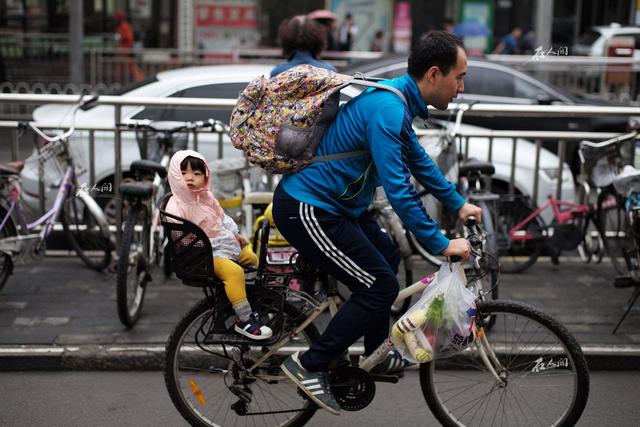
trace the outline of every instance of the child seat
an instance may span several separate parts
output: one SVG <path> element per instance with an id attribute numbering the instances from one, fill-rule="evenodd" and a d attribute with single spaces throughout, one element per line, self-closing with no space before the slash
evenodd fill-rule
<path id="1" fill-rule="evenodd" d="M 217 300 L 220 291 L 224 295 L 224 284 L 215 276 L 211 243 L 205 232 L 195 224 L 183 218 L 163 211 L 170 194 L 163 197 L 158 204 L 160 208 L 160 220 L 168 240 L 165 252 L 170 258 L 171 269 L 185 285 L 204 288 L 206 294 Z M 266 260 L 266 250 L 259 257 L 255 282 L 246 281 L 247 295 L 254 311 L 258 312 L 275 335 L 264 341 L 260 341 L 260 345 L 271 345 L 279 340 L 283 331 L 284 319 L 284 304 L 285 298 L 283 292 L 263 285 L 264 267 Z M 214 342 L 232 345 L 253 344 L 257 343 L 230 330 L 236 317 L 231 305 L 225 297 L 223 305 L 216 304 L 219 310 L 213 310 L 203 321 L 204 342 Z M 269 226 L 267 221 L 260 241 L 265 247 L 268 243 Z M 212 293 L 206 289 L 214 289 Z"/>

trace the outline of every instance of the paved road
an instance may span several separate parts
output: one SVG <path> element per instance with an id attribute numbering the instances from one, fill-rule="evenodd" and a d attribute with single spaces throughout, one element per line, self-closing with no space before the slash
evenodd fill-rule
<path id="1" fill-rule="evenodd" d="M 160 372 L 31 372 L 27 373 L 0 373 L 0 424 L 7 427 L 20 426 L 33 426 L 62 427 L 90 425 L 96 427 L 120 425 L 127 426 L 178 426 L 187 425 L 181 418 L 169 398 Z M 417 372 L 408 372 L 406 377 L 399 385 L 377 384 L 377 395 L 370 406 L 359 412 L 345 412 L 337 417 L 324 412 L 318 412 L 308 425 L 312 427 L 393 426 L 434 426 L 438 425 L 423 401 L 419 390 Z M 640 415 L 640 408 L 636 401 L 640 372 L 602 372 L 592 373 L 590 401 L 578 426 L 587 427 L 614 426 L 618 427 L 637 426 Z"/>

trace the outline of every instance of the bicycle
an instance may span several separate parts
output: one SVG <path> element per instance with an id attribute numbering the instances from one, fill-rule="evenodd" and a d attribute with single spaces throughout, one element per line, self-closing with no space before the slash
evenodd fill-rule
<path id="1" fill-rule="evenodd" d="M 628 314 L 640 295 L 640 171 L 629 165 L 622 167 L 624 157 L 622 151 L 625 143 L 635 140 L 640 132 L 637 128 L 628 133 L 599 143 L 582 141 L 579 152 L 582 161 L 593 168 L 592 174 L 594 179 L 599 181 L 604 187 L 598 197 L 598 217 L 600 232 L 603 236 L 605 247 L 614 267 L 619 275 L 614 280 L 614 287 L 620 288 L 635 287 L 625 311 L 612 331 L 615 334 Z"/>
<path id="2" fill-rule="evenodd" d="M 599 231 L 596 204 L 589 201 L 591 192 L 589 183 L 582 181 L 579 188 L 578 202 L 559 200 L 548 194 L 546 203 L 534 210 L 526 196 L 512 195 L 500 198 L 500 235 L 505 236 L 500 245 L 500 256 L 503 261 L 503 271 L 511 273 L 523 272 L 535 264 L 546 245 L 552 252 L 552 260 L 556 263 L 561 252 L 576 249 L 583 262 L 588 263 L 595 257 L 595 262 L 600 263 L 604 254 L 604 243 Z M 547 225 L 541 215 L 548 208 L 552 210 L 554 219 L 552 225 Z"/>
<path id="3" fill-rule="evenodd" d="M 125 326 L 133 327 L 139 318 L 142 310 L 147 283 L 152 280 L 153 269 L 162 267 L 165 278 L 171 275 L 169 262 L 164 256 L 164 234 L 159 222 L 158 202 L 168 190 L 167 178 L 167 170 L 174 148 L 187 149 L 188 132 L 220 125 L 211 120 L 207 122 L 182 123 L 170 122 L 142 122 L 126 125 L 126 129 L 135 129 L 140 151 L 141 160 L 133 161 L 130 168 L 135 181 L 120 184 L 120 191 L 124 198 L 123 211 L 124 222 L 121 242 L 118 252 L 117 272 L 116 276 L 118 317 Z M 178 135 L 184 132 L 184 137 Z"/>
<path id="4" fill-rule="evenodd" d="M 55 137 L 48 135 L 32 123 L 28 123 L 32 130 L 44 140 L 44 144 L 36 146 L 38 153 L 38 160 L 43 171 L 51 175 L 51 180 L 58 189 L 53 207 L 33 222 L 28 223 L 21 204 L 20 168 L 10 167 L 0 168 L 0 193 L 2 197 L 0 201 L 0 249 L 2 268 L 0 272 L 0 288 L 2 288 L 13 271 L 14 265 L 24 265 L 40 261 L 44 255 L 46 247 L 45 240 L 55 228 L 55 222 L 59 219 L 71 247 L 88 267 L 97 270 L 101 270 L 108 266 L 111 260 L 111 235 L 106 218 L 98 205 L 90 195 L 86 185 L 79 185 L 76 176 L 76 167 L 73 156 L 69 150 L 68 139 L 75 131 L 75 115 L 78 109 L 95 101 L 96 97 L 91 95 L 87 100 L 83 94 L 72 110 L 71 128 Z"/>
<path id="5" fill-rule="evenodd" d="M 205 296 L 174 328 L 166 347 L 165 381 L 168 392 L 176 408 L 190 424 L 200 426 L 250 424 L 299 426 L 307 422 L 319 408 L 305 397 L 279 368 L 289 354 L 306 349 L 319 334 L 313 322 L 323 311 L 335 312 L 338 299 L 336 292 L 329 292 L 321 302 L 302 292 L 287 289 L 291 274 L 266 272 L 264 268 L 265 250 L 261 255 L 256 275 L 247 287 L 252 304 L 275 332 L 268 341 L 257 344 L 229 331 L 234 314 L 221 286 L 213 274 L 210 243 L 204 232 L 188 221 L 162 212 L 174 271 L 184 284 L 202 288 Z M 438 420 L 445 425 L 492 424 L 499 418 L 512 425 L 520 425 L 534 418 L 541 424 L 566 426 L 574 425 L 581 415 L 588 399 L 589 375 L 584 355 L 572 335 L 554 319 L 533 307 L 510 301 L 485 301 L 477 283 L 487 267 L 486 235 L 471 217 L 466 224 L 469 241 L 473 249 L 467 282 L 477 295 L 477 309 L 472 341 L 465 350 L 453 357 L 421 364 L 419 370 L 421 388 L 427 404 Z M 331 390 L 344 411 L 356 411 L 367 407 L 375 396 L 375 381 L 398 383 L 400 375 L 374 375 L 369 372 L 394 346 L 388 339 L 357 367 L 343 362 L 331 371 Z M 397 302 L 422 291 L 438 277 L 435 272 L 401 291 Z M 307 303 L 301 308 L 286 302 L 286 295 L 293 293 Z M 267 243 L 269 225 L 265 222 L 262 230 L 263 244 Z M 483 327 L 488 319 L 495 319 L 491 328 Z M 526 388 L 526 396 L 519 391 Z"/>
<path id="6" fill-rule="evenodd" d="M 634 269 L 629 267 L 627 259 L 633 248 L 634 243 L 631 235 L 627 233 L 631 226 L 630 221 L 625 209 L 626 195 L 620 194 L 614 187 L 614 181 L 622 169 L 625 162 L 623 151 L 625 144 L 635 140 L 638 135 L 639 131 L 635 129 L 630 132 L 608 140 L 599 142 L 582 141 L 579 150 L 579 156 L 593 182 L 601 189 L 597 199 L 597 214 L 600 230 L 605 248 L 616 271 L 623 276 Z"/>

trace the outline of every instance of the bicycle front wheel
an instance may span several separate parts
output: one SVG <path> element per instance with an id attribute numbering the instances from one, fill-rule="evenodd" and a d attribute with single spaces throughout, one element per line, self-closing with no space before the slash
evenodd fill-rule
<path id="1" fill-rule="evenodd" d="M 173 331 L 166 348 L 165 381 L 171 400 L 184 418 L 193 426 L 228 426 L 245 425 L 266 426 L 270 425 L 287 426 L 303 426 L 319 408 L 300 394 L 295 384 L 282 373 L 280 366 L 289 353 L 308 348 L 313 340 L 317 339 L 318 333 L 314 325 L 310 324 L 298 335 L 294 336 L 290 342 L 250 371 L 246 367 L 255 364 L 258 358 L 270 350 L 258 342 L 254 345 L 225 345 L 225 336 L 212 333 L 219 311 L 230 310 L 228 301 L 220 301 L 215 305 L 206 299 L 196 305 L 180 322 Z M 304 319 L 294 306 L 284 303 L 284 338 Z"/>
<path id="2" fill-rule="evenodd" d="M 150 264 L 149 253 L 149 240 L 150 226 L 147 206 L 140 204 L 130 206 L 123 231 L 117 266 L 117 301 L 118 315 L 121 322 L 128 327 L 134 326 L 141 314 L 146 289 L 146 285 L 150 278 L 149 271 Z"/>
<path id="3" fill-rule="evenodd" d="M 422 390 L 428 405 L 438 420 L 445 426 L 493 425 L 498 424 L 518 426 L 573 426 L 581 416 L 587 402 L 589 389 L 589 376 L 586 361 L 580 347 L 573 336 L 558 322 L 547 315 L 530 306 L 508 301 L 491 301 L 479 304 L 479 316 L 495 318 L 495 322 L 490 330 L 485 330 L 489 359 L 494 354 L 497 361 L 489 362 L 497 375 L 492 373 L 481 357 L 482 338 L 478 338 L 468 349 L 452 357 L 438 360 L 420 366 L 420 377 Z"/>
<path id="4" fill-rule="evenodd" d="M 60 216 L 64 231 L 71 246 L 77 254 L 87 266 L 95 270 L 100 271 L 107 267 L 111 261 L 111 242 L 108 227 L 103 218 L 98 216 L 95 210 L 100 209 L 94 199 L 86 200 L 82 197 L 70 197 L 65 200 Z M 88 206 L 89 202 L 95 206 Z"/>

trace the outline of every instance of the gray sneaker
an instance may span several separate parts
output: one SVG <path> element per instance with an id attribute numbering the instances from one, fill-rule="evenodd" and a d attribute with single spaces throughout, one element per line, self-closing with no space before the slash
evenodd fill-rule
<path id="1" fill-rule="evenodd" d="M 320 407 L 335 415 L 340 415 L 340 408 L 331 391 L 328 381 L 327 374 L 310 372 L 303 368 L 299 360 L 299 352 L 296 352 L 287 358 L 281 366 L 283 371 L 302 391 Z"/>
<path id="2" fill-rule="evenodd" d="M 384 359 L 374 367 L 370 371 L 371 374 L 394 375 L 402 373 L 406 367 L 413 365 L 412 363 L 407 361 L 403 359 L 401 355 L 395 349 L 390 351 Z M 364 356 L 360 356 L 359 363 L 360 364 L 366 359 Z"/>

